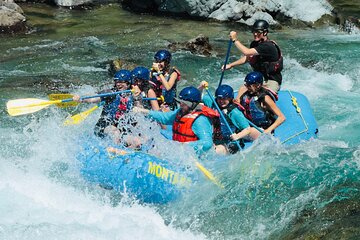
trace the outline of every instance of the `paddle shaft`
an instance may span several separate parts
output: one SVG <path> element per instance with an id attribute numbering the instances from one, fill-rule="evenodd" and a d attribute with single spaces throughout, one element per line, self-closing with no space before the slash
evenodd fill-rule
<path id="1" fill-rule="evenodd" d="M 92 96 L 88 96 L 82 97 L 79 99 L 82 100 L 93 98 L 100 97 L 105 97 L 119 94 L 123 93 L 132 92 L 132 90 L 123 90 L 121 91 L 113 92 L 100 94 Z M 67 99 L 61 101 L 63 102 L 67 102 L 72 101 L 74 100 L 71 98 Z"/>
<path id="2" fill-rule="evenodd" d="M 224 75 L 226 69 L 226 65 L 228 61 L 229 57 L 232 44 L 232 40 L 229 40 L 229 42 L 227 52 L 225 59 L 224 65 L 224 69 L 222 71 L 221 76 L 218 87 L 220 87 L 221 86 Z"/>
<path id="3" fill-rule="evenodd" d="M 132 90 L 124 90 L 122 91 L 110 93 L 106 93 L 93 96 L 91 96 L 81 97 L 80 100 L 88 99 L 91 98 L 100 97 L 104 97 L 114 95 L 131 91 Z M 60 100 L 62 99 L 57 100 L 53 100 L 53 101 L 57 101 L 57 103 L 64 102 L 69 102 L 73 101 L 72 98 L 67 98 L 67 99 Z M 156 98 L 142 98 L 142 100 L 162 100 L 162 98 L 160 97 Z M 69 97 L 68 95 L 72 96 L 69 94 L 63 94 L 68 97 Z M 58 95 L 60 95 L 59 93 Z"/>
<path id="4" fill-rule="evenodd" d="M 142 100 L 150 100 L 148 101 L 155 100 L 163 100 L 160 98 L 142 98 Z"/>
<path id="5" fill-rule="evenodd" d="M 223 113 L 219 107 L 216 101 L 207 88 L 206 90 L 208 95 L 209 95 L 213 102 L 216 108 L 224 122 L 229 131 L 232 136 L 233 132 L 228 123 L 224 115 L 223 114 Z M 235 142 L 238 147 L 240 151 L 241 147 L 238 141 L 235 141 Z"/>
<path id="6" fill-rule="evenodd" d="M 264 131 L 249 120 L 247 119 L 246 119 L 250 126 L 253 127 L 261 133 L 265 132 Z"/>

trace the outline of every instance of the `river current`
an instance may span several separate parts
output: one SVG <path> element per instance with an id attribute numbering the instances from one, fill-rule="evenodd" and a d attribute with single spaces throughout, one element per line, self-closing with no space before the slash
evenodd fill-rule
<path id="1" fill-rule="evenodd" d="M 217 86 L 221 75 L 220 68 L 224 61 L 230 30 L 237 30 L 243 43 L 249 43 L 252 37 L 250 32 L 233 23 L 206 22 L 132 14 L 114 4 L 84 11 L 55 8 L 43 5 L 24 5 L 23 8 L 34 30 L 26 35 L 0 37 L 0 140 L 0 239 L 270 239 L 319 238 L 323 236 L 333 239 L 355 239 L 360 236 L 359 223 L 360 189 L 360 107 L 360 41 L 359 34 L 346 34 L 333 27 L 314 29 L 293 29 L 289 27 L 270 32 L 270 37 L 281 46 L 284 57 L 283 88 L 303 93 L 309 100 L 319 127 L 319 138 L 290 147 L 284 146 L 269 138 L 262 139 L 251 151 L 229 157 L 226 164 L 211 166 L 212 170 L 226 186 L 225 192 L 210 183 L 205 183 L 177 202 L 162 206 L 140 204 L 125 193 L 121 196 L 88 183 L 81 177 L 76 159 L 78 137 L 91 132 L 100 112 L 93 113 L 81 126 L 63 127 L 64 118 L 90 107 L 82 105 L 74 109 L 63 109 L 53 106 L 32 114 L 15 117 L 7 115 L 5 104 L 9 100 L 30 97 L 44 99 L 51 93 L 66 92 L 89 95 L 111 84 L 109 61 L 119 58 L 129 62 L 150 67 L 155 52 L 173 42 L 182 42 L 203 34 L 208 36 L 214 49 L 211 57 L 194 55 L 187 51 L 178 51 L 173 54 L 173 62 L 182 72 L 181 86 L 196 85 L 202 80 L 208 81 L 212 90 Z M 223 82 L 237 88 L 251 67 L 243 66 L 226 72 Z M 168 148 L 168 153 L 185 158 L 187 153 Z M 233 47 L 230 56 L 230 62 L 239 57 L 239 51 Z"/>

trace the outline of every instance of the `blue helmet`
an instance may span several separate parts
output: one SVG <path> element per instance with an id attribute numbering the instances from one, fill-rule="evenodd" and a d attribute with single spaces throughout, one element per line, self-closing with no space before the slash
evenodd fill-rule
<path id="1" fill-rule="evenodd" d="M 244 80 L 245 84 L 249 85 L 254 84 L 263 84 L 263 75 L 259 72 L 249 72 L 251 73 L 247 74 Z"/>
<path id="2" fill-rule="evenodd" d="M 134 68 L 131 73 L 131 74 L 133 78 L 133 80 L 137 79 L 141 80 L 145 80 L 146 81 L 150 80 L 150 71 L 146 68 L 142 66 L 137 66 L 139 67 Z"/>
<path id="3" fill-rule="evenodd" d="M 222 85 L 218 87 L 215 92 L 215 96 L 218 98 L 229 98 L 233 99 L 234 97 L 234 92 L 232 87 L 228 85 Z"/>
<path id="4" fill-rule="evenodd" d="M 114 78 L 113 76 L 114 81 L 123 81 L 131 84 L 132 83 L 132 79 L 131 72 L 128 70 L 123 69 L 118 71 L 114 74 Z"/>
<path id="5" fill-rule="evenodd" d="M 154 58 L 156 62 L 159 62 L 164 61 L 168 63 L 170 63 L 171 59 L 171 53 L 169 51 L 165 50 L 160 50 L 155 54 Z"/>
<path id="6" fill-rule="evenodd" d="M 194 102 L 199 103 L 201 100 L 201 92 L 196 88 L 192 86 L 188 87 L 186 87 L 180 91 L 179 95 L 179 99 L 186 101 Z"/>

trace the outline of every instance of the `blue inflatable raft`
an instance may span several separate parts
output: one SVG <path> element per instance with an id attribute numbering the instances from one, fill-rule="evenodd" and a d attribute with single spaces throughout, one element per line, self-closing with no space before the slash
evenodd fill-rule
<path id="1" fill-rule="evenodd" d="M 191 170 L 194 168 L 186 168 L 186 166 L 174 163 L 143 152 L 135 151 L 131 152 L 127 151 L 123 154 L 115 154 L 107 151 L 107 147 L 97 140 L 93 140 L 89 145 L 84 148 L 82 153 L 77 158 L 82 162 L 81 174 L 89 181 L 97 184 L 106 189 L 110 189 L 122 193 L 126 192 L 140 201 L 147 203 L 166 203 L 174 200 L 178 198 L 181 192 L 185 191 L 190 188 L 193 183 L 197 179 L 197 175 Z"/>
<path id="2" fill-rule="evenodd" d="M 134 196 L 141 202 L 163 204 L 177 199 L 183 191 L 190 188 L 193 183 L 203 174 L 199 171 L 193 172 L 188 167 L 179 165 L 169 161 L 161 159 L 143 152 L 128 152 L 124 154 L 116 155 L 109 153 L 101 143 L 93 140 L 90 144 L 84 147 L 83 153 L 77 157 L 82 163 L 81 174 L 89 181 L 100 185 L 105 188 L 121 192 L 127 191 L 128 194 Z M 277 104 L 286 117 L 286 121 L 275 130 L 275 137 L 279 138 L 282 143 L 287 144 L 294 144 L 317 137 L 318 128 L 309 103 L 306 97 L 299 93 L 288 91 L 280 91 Z"/>

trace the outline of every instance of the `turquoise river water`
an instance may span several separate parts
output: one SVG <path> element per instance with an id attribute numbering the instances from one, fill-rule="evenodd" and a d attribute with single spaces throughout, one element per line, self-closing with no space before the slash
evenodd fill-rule
<path id="1" fill-rule="evenodd" d="M 319 239 L 323 236 L 333 239 L 355 239 L 360 236 L 359 224 L 360 174 L 360 106 L 360 39 L 358 34 L 347 35 L 332 27 L 319 29 L 297 30 L 289 27 L 270 33 L 271 38 L 277 41 L 282 48 L 285 60 L 283 88 L 303 93 L 309 99 L 319 126 L 319 138 L 290 147 L 285 147 L 270 139 L 264 139 L 251 151 L 229 157 L 227 166 L 210 167 L 226 186 L 226 190 L 221 190 L 210 183 L 205 183 L 178 201 L 164 206 L 143 205 L 125 194 L 118 195 L 85 182 L 80 175 L 76 159 L 77 140 L 82 133 L 91 132 L 99 112 L 93 114 L 80 126 L 63 127 L 62 122 L 66 117 L 90 106 L 80 106 L 74 110 L 51 107 L 33 114 L 16 117 L 12 117 L 7 114 L 5 105 L 8 100 L 31 97 L 45 99 L 49 93 L 67 92 L 89 95 L 112 82 L 108 72 L 110 60 L 118 58 L 141 65 L 150 66 L 155 52 L 165 47 L 171 42 L 182 42 L 202 34 L 208 36 L 214 49 L 212 57 L 196 56 L 185 50 L 173 53 L 173 64 L 183 72 L 181 86 L 197 84 L 202 80 L 207 80 L 213 89 L 217 85 L 221 74 L 220 69 L 226 53 L 229 31 L 237 29 L 244 43 L 251 41 L 251 34 L 235 24 L 186 20 L 132 14 L 123 10 L 117 5 L 99 7 L 89 11 L 78 11 L 34 5 L 24 5 L 23 8 L 34 30 L 27 34 L 15 36 L 1 36 L 0 41 L 0 140 L 0 239 L 295 239 Z M 242 66 L 225 73 L 224 82 L 238 88 L 250 67 Z M 171 154 L 184 158 L 188 155 L 180 150 L 165 149 Z M 240 56 L 238 51 L 233 47 L 230 57 L 231 62 Z"/>

